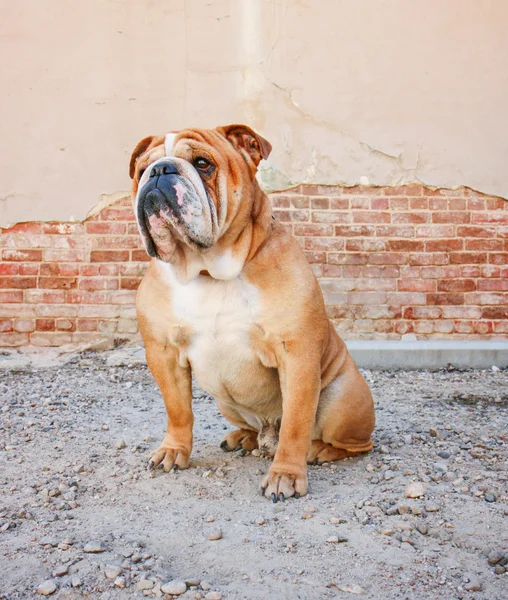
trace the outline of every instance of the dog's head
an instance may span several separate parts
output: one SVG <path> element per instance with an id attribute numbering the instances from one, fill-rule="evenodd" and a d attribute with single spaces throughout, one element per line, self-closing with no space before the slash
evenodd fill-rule
<path id="1" fill-rule="evenodd" d="M 169 263 L 178 262 L 178 255 L 189 250 L 204 255 L 218 243 L 228 231 L 233 223 L 247 215 L 252 208 L 251 198 L 253 189 L 258 188 L 255 176 L 259 162 L 267 158 L 271 150 L 271 144 L 245 125 L 229 125 L 211 130 L 199 129 L 187 129 L 161 136 L 144 138 L 135 148 L 130 161 L 130 175 L 133 180 L 132 193 L 137 223 L 148 255 Z"/>

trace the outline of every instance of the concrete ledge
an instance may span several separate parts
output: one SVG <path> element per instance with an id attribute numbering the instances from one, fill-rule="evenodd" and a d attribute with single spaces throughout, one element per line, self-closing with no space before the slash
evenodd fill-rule
<path id="1" fill-rule="evenodd" d="M 351 340 L 346 342 L 348 349 L 359 367 L 371 369 L 436 369 L 445 368 L 449 363 L 457 368 L 468 368 L 483 369 L 495 366 L 501 368 L 508 368 L 508 341 L 389 341 L 367 340 Z"/>

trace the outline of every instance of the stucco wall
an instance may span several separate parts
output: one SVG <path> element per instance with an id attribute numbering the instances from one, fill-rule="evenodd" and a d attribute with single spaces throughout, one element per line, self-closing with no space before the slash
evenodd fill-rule
<path id="1" fill-rule="evenodd" d="M 184 126 L 212 126 L 240 120 L 254 126 L 272 142 L 275 150 L 260 176 L 268 189 L 279 189 L 297 183 L 394 185 L 417 180 L 432 186 L 453 187 L 462 185 L 508 198 L 508 3 L 501 0 L 325 0 L 314 1 L 278 0 L 86 0 L 1 0 L 0 86 L 2 155 L 0 185 L 0 225 L 21 221 L 82 219 L 102 195 L 128 189 L 127 163 L 131 149 L 142 136 Z"/>

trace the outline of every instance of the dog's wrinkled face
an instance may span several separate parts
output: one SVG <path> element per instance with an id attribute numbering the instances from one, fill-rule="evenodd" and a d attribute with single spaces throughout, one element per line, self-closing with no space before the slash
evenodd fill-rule
<path id="1" fill-rule="evenodd" d="M 131 158 L 131 176 L 133 180 L 133 199 L 139 229 L 148 254 L 167 262 L 173 262 L 179 246 L 183 245 L 201 254 L 215 245 L 238 213 L 240 202 L 244 196 L 246 182 L 252 182 L 260 160 L 267 157 L 271 149 L 269 143 L 247 127 L 240 125 L 231 125 L 213 130 L 189 129 L 159 137 L 146 138 L 139 143 Z"/>

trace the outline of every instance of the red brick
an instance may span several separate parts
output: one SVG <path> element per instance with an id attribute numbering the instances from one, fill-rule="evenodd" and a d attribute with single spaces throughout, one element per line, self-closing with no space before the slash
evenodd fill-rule
<path id="1" fill-rule="evenodd" d="M 353 222 L 358 223 L 390 223 L 390 212 L 370 211 L 357 211 L 353 213 Z"/>
<path id="2" fill-rule="evenodd" d="M 373 253 L 369 255 L 368 260 L 369 263 L 375 265 L 399 265 L 407 263 L 407 255 L 401 253 L 388 252 L 384 253 Z"/>
<path id="3" fill-rule="evenodd" d="M 496 236 L 496 227 L 463 226 L 458 226 L 457 229 L 457 235 L 460 237 L 488 238 Z"/>
<path id="4" fill-rule="evenodd" d="M 412 210 L 424 210 L 429 209 L 429 199 L 425 197 L 421 198 L 410 198 L 409 201 L 409 208 Z"/>
<path id="5" fill-rule="evenodd" d="M 334 236 L 334 230 L 333 225 L 317 224 L 296 224 L 294 227 L 294 235 L 299 236 Z"/>
<path id="6" fill-rule="evenodd" d="M 310 201 L 308 197 L 302 196 L 289 196 L 289 204 L 290 208 L 295 209 L 302 209 L 309 208 L 310 206 Z"/>
<path id="7" fill-rule="evenodd" d="M 472 279 L 442 279 L 438 281 L 438 292 L 468 292 L 476 290 L 476 282 Z"/>
<path id="8" fill-rule="evenodd" d="M 416 320 L 421 319 L 439 319 L 442 317 L 443 311 L 442 307 L 430 306 L 411 306 L 404 309 L 403 315 L 404 319 Z"/>
<path id="9" fill-rule="evenodd" d="M 367 263 L 367 256 L 363 254 L 359 254 L 329 253 L 327 257 L 327 264 L 348 265 L 362 265 Z"/>
<path id="10" fill-rule="evenodd" d="M 95 291 L 98 290 L 111 290 L 118 289 L 119 285 L 118 279 L 116 277 L 115 279 L 106 277 L 98 277 L 94 278 L 81 278 L 77 287 L 81 290 Z"/>
<path id="11" fill-rule="evenodd" d="M 464 265 L 460 267 L 460 278 L 476 278 L 481 277 L 481 265 Z"/>
<path id="12" fill-rule="evenodd" d="M 42 232 L 42 228 L 41 223 L 35 222 L 24 222 L 22 223 L 18 223 L 8 228 L 0 228 L 0 234 L 14 234 L 23 233 L 34 234 L 38 234 Z"/>
<path id="13" fill-rule="evenodd" d="M 108 303 L 108 292 L 104 291 L 95 291 L 75 290 L 71 290 L 67 292 L 66 301 L 71 304 L 103 304 Z"/>
<path id="14" fill-rule="evenodd" d="M 407 185 L 388 187 L 384 187 L 384 195 L 407 196 L 419 196 L 423 195 L 423 189 L 421 184 L 407 184 Z"/>
<path id="15" fill-rule="evenodd" d="M 56 290 L 48 291 L 31 289 L 25 292 L 25 298 L 26 302 L 33 304 L 61 304 L 65 302 L 65 292 L 62 290 Z"/>
<path id="16" fill-rule="evenodd" d="M 434 212 L 432 215 L 432 223 L 451 223 L 460 224 L 469 223 L 471 218 L 469 212 L 461 211 L 450 211 L 446 212 Z"/>
<path id="17" fill-rule="evenodd" d="M 108 299 L 111 304 L 130 304 L 135 305 L 136 297 L 136 291 L 124 290 L 115 290 L 117 291 L 112 291 L 108 293 Z"/>
<path id="18" fill-rule="evenodd" d="M 77 283 L 77 279 L 68 277 L 40 277 L 38 283 L 38 287 L 42 289 L 72 289 L 76 287 Z"/>
<path id="19" fill-rule="evenodd" d="M 23 346 L 27 344 L 29 340 L 28 334 L 24 333 L 10 332 L 0 334 L 0 347 L 18 347 Z"/>
<path id="20" fill-rule="evenodd" d="M 361 225 L 349 225 L 347 226 L 335 226 L 335 235 L 338 237 L 355 237 L 374 236 L 376 231 L 375 226 Z"/>
<path id="21" fill-rule="evenodd" d="M 436 284 L 435 280 L 410 279 L 404 280 L 402 279 L 398 281 L 398 291 L 405 292 L 431 292 L 436 291 Z"/>
<path id="22" fill-rule="evenodd" d="M 463 249 L 463 240 L 455 238 L 453 239 L 446 239 L 430 240 L 425 242 L 425 252 L 443 252 L 458 251 Z"/>
<path id="23" fill-rule="evenodd" d="M 127 224 L 118 222 L 91 221 L 85 224 L 87 234 L 98 234 L 121 235 L 126 233 L 127 229 Z M 137 226 L 136 231 L 137 233 Z"/>
<path id="24" fill-rule="evenodd" d="M 79 331 L 97 331 L 98 327 L 98 320 L 96 319 L 78 319 L 76 324 L 78 332 Z"/>
<path id="25" fill-rule="evenodd" d="M 426 303 L 426 294 L 417 292 L 394 292 L 387 294 L 387 303 L 390 305 L 402 306 L 413 305 L 422 305 Z"/>
<path id="26" fill-rule="evenodd" d="M 305 238 L 305 250 L 324 251 L 339 251 L 343 249 L 345 244 L 344 240 L 336 238 Z"/>
<path id="27" fill-rule="evenodd" d="M 445 211 L 447 210 L 448 202 L 446 198 L 431 198 L 429 201 L 429 206 L 430 210 L 435 211 Z"/>
<path id="28" fill-rule="evenodd" d="M 71 331 L 71 332 L 76 330 L 76 324 L 75 320 L 63 319 L 58 319 L 56 322 L 56 329 L 60 331 Z"/>
<path id="29" fill-rule="evenodd" d="M 326 262 L 326 252 L 314 252 L 306 251 L 305 254 L 307 259 L 310 264 L 317 264 Z"/>
<path id="30" fill-rule="evenodd" d="M 103 249 L 118 249 L 122 250 L 139 248 L 140 240 L 138 236 L 99 236 L 92 238 L 92 250 Z"/>
<path id="31" fill-rule="evenodd" d="M 349 204 L 350 204 L 348 199 L 346 198 L 331 198 L 330 205 L 331 210 L 347 210 L 350 208 Z"/>
<path id="32" fill-rule="evenodd" d="M 39 267 L 43 265 L 39 263 L 20 263 L 19 266 L 19 275 L 26 276 L 31 276 L 38 275 L 39 273 Z"/>
<path id="33" fill-rule="evenodd" d="M 36 287 L 36 277 L 0 277 L 0 288 L 7 289 L 23 289 L 32 288 Z"/>
<path id="34" fill-rule="evenodd" d="M 82 234 L 84 233 L 84 228 L 83 224 L 79 223 L 61 222 L 51 222 L 45 223 L 42 226 L 43 233 L 48 234 L 73 235 Z"/>
<path id="35" fill-rule="evenodd" d="M 420 273 L 422 278 L 455 278 L 461 276 L 461 272 L 460 267 L 456 266 L 442 265 L 440 266 L 422 266 Z"/>
<path id="36" fill-rule="evenodd" d="M 489 306 L 482 309 L 481 318 L 500 320 L 508 319 L 508 306 Z"/>
<path id="37" fill-rule="evenodd" d="M 121 280 L 121 286 L 120 284 L 121 289 L 135 290 L 138 288 L 141 281 L 141 278 L 132 278 L 122 277 Z"/>
<path id="38" fill-rule="evenodd" d="M 35 329 L 38 331 L 55 331 L 55 319 L 45 318 L 41 319 L 36 319 L 35 324 Z"/>
<path id="39" fill-rule="evenodd" d="M 389 201 L 389 206 L 391 210 L 400 210 L 407 211 L 409 208 L 409 199 L 407 198 L 390 198 Z"/>
<path id="40" fill-rule="evenodd" d="M 356 197 L 352 197 L 354 198 L 351 198 L 350 203 L 351 209 L 369 209 L 370 205 L 370 203 L 369 198 Z"/>
<path id="41" fill-rule="evenodd" d="M 424 243 L 420 241 L 416 240 L 388 240 L 387 250 L 391 251 L 400 252 L 416 252 L 423 251 L 424 247 Z"/>
<path id="42" fill-rule="evenodd" d="M 425 225 L 416 227 L 416 237 L 418 238 L 422 237 L 429 238 L 440 238 L 453 237 L 455 234 L 453 225 Z"/>
<path id="43" fill-rule="evenodd" d="M 507 211 L 508 209 L 508 201 L 505 200 L 501 198 L 487 198 L 486 201 L 486 206 L 487 210 L 496 210 L 494 211 L 502 210 Z"/>
<path id="44" fill-rule="evenodd" d="M 285 196 L 271 196 L 271 199 L 270 197 L 272 207 L 277 208 L 289 208 L 289 198 Z"/>
<path id="45" fill-rule="evenodd" d="M 100 214 L 100 220 L 105 221 L 132 221 L 135 219 L 133 209 L 125 207 L 127 208 L 107 208 L 102 210 Z"/>
<path id="46" fill-rule="evenodd" d="M 392 223 L 411 223 L 415 224 L 428 223 L 431 221 L 431 213 L 427 212 L 394 212 L 391 219 Z"/>
<path id="47" fill-rule="evenodd" d="M 370 201 L 370 208 L 374 210 L 388 210 L 390 206 L 389 205 L 389 199 L 387 198 L 372 198 Z"/>
<path id="48" fill-rule="evenodd" d="M 15 291 L 0 291 L 0 304 L 11 303 L 19 303 L 23 302 L 23 292 L 19 290 Z"/>
<path id="49" fill-rule="evenodd" d="M 482 308 L 475 306 L 445 306 L 447 305 L 441 307 L 442 315 L 443 318 L 460 319 L 473 319 L 480 318 L 482 313 Z"/>
<path id="50" fill-rule="evenodd" d="M 504 250 L 504 245 L 503 240 L 497 239 L 477 239 L 471 240 L 467 239 L 465 242 L 465 250 L 482 251 L 500 251 Z"/>
<path id="51" fill-rule="evenodd" d="M 0 319 L 0 332 L 4 333 L 13 331 L 13 324 L 12 320 L 6 319 Z"/>
<path id="52" fill-rule="evenodd" d="M 376 266 L 365 266 L 363 269 L 363 277 L 382 278 L 399 278 L 399 267 L 389 265 L 380 267 Z"/>
<path id="53" fill-rule="evenodd" d="M 131 253 L 131 260 L 134 262 L 149 262 L 152 258 L 147 254 L 145 250 L 133 250 Z"/>
<path id="54" fill-rule="evenodd" d="M 508 291 L 508 279 L 482 279 L 478 281 L 478 291 Z"/>
<path id="55" fill-rule="evenodd" d="M 448 201 L 448 210 L 453 211 L 466 211 L 467 209 L 467 203 L 466 199 L 462 198 L 450 198 Z"/>
<path id="56" fill-rule="evenodd" d="M 496 223 L 502 225 L 508 225 L 508 214 L 505 212 L 493 212 L 487 213 L 480 212 L 476 213 L 472 213 L 472 224 L 485 224 Z"/>
<path id="57" fill-rule="evenodd" d="M 366 269 L 369 267 L 364 267 L 357 265 L 345 265 L 340 267 L 333 265 L 329 266 L 339 269 L 341 267 L 343 276 L 349 278 L 356 278 L 360 277 L 362 273 L 362 269 Z"/>
<path id="58" fill-rule="evenodd" d="M 311 201 L 311 205 L 312 209 L 317 209 L 326 210 L 330 208 L 330 199 L 328 198 L 312 198 Z"/>
<path id="59" fill-rule="evenodd" d="M 369 186 L 357 185 L 349 187 L 343 187 L 343 195 L 357 195 L 364 196 L 375 195 L 379 195 L 377 189 Z"/>
<path id="60" fill-rule="evenodd" d="M 84 262 L 88 256 L 88 252 L 84 250 L 68 249 L 45 249 L 44 252 L 44 261 L 55 262 Z"/>
<path id="61" fill-rule="evenodd" d="M 12 275 L 17 275 L 19 270 L 19 265 L 16 263 L 1 263 L 0 266 L 0 274 L 1 276 Z"/>
<path id="62" fill-rule="evenodd" d="M 386 247 L 388 242 L 385 240 L 369 238 L 362 238 L 360 239 L 346 239 L 345 244 L 346 251 L 355 252 L 363 251 L 364 252 L 381 252 L 387 249 Z"/>
<path id="63" fill-rule="evenodd" d="M 4 249 L 2 255 L 4 261 L 34 262 L 40 262 L 42 259 L 42 250 L 10 250 Z"/>
<path id="64" fill-rule="evenodd" d="M 129 260 L 129 254 L 128 250 L 95 250 L 91 252 L 91 262 L 125 262 Z M 132 252 L 138 252 L 137 250 Z"/>
<path id="65" fill-rule="evenodd" d="M 478 252 L 452 252 L 449 254 L 450 264 L 479 264 L 487 262 L 487 254 Z"/>
<path id="66" fill-rule="evenodd" d="M 313 211 L 311 219 L 313 223 L 348 223 L 351 221 L 351 217 L 350 213 L 345 212 L 327 211 Z"/>
<path id="67" fill-rule="evenodd" d="M 427 305 L 460 305 L 464 304 L 464 295 L 459 293 L 428 293 L 427 296 Z"/>
<path id="68" fill-rule="evenodd" d="M 500 265 L 508 264 L 508 253 L 492 253 L 494 254 L 489 254 L 489 258 L 488 262 L 491 264 Z"/>
<path id="69" fill-rule="evenodd" d="M 402 238 L 410 237 L 410 238 L 414 237 L 414 226 L 389 225 L 385 225 L 379 226 L 379 225 L 375 227 L 377 237 L 393 237 L 397 238 L 404 237 Z"/>
<path id="70" fill-rule="evenodd" d="M 342 277 L 343 273 L 343 267 L 338 265 L 329 265 L 325 264 L 324 266 L 323 264 L 323 276 L 326 277 Z"/>
<path id="71" fill-rule="evenodd" d="M 484 211 L 485 209 L 485 200 L 480 198 L 473 198 L 467 200 L 467 208 L 468 210 L 477 211 Z"/>

